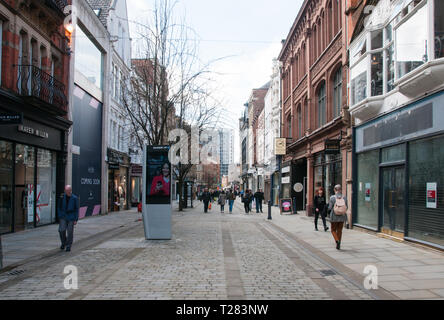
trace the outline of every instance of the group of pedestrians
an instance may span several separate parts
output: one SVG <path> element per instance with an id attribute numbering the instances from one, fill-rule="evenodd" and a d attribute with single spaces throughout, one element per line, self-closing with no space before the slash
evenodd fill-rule
<path id="1" fill-rule="evenodd" d="M 223 190 L 219 192 L 218 199 L 217 201 L 220 206 L 221 213 L 224 213 L 225 206 L 228 201 L 229 209 L 229 213 L 231 214 L 232 212 L 235 199 L 236 199 L 237 193 L 231 189 L 227 191 Z M 215 199 L 214 193 L 209 192 L 207 187 L 205 188 L 203 193 L 201 194 L 200 199 L 203 202 L 204 206 L 204 213 L 208 213 L 208 209 L 211 209 L 211 203 L 216 200 Z"/>
<path id="2" fill-rule="evenodd" d="M 247 189 L 243 195 L 242 196 L 242 202 L 244 205 L 245 213 L 247 214 L 251 212 L 252 210 L 252 204 L 254 200 L 255 202 L 256 208 L 256 212 L 259 213 L 263 213 L 262 209 L 262 205 L 264 201 L 264 194 L 261 188 L 256 193 L 252 193 L 251 189 Z"/>
<path id="3" fill-rule="evenodd" d="M 342 239 L 342 232 L 344 225 L 347 220 L 348 204 L 346 196 L 343 196 L 342 191 L 341 185 L 335 185 L 334 190 L 335 194 L 330 197 L 328 204 L 326 203 L 326 199 L 323 188 L 319 188 L 316 195 L 315 195 L 313 204 L 315 220 L 314 219 L 315 226 L 315 230 L 318 231 L 318 219 L 320 215 L 324 226 L 324 232 L 329 230 L 326 223 L 326 217 L 329 213 L 330 217 L 331 227 L 331 232 L 333 236 L 336 243 L 336 249 L 340 250 L 341 243 Z"/>

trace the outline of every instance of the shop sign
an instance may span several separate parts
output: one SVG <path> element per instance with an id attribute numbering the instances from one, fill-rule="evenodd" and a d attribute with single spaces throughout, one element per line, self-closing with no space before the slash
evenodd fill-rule
<path id="1" fill-rule="evenodd" d="M 427 190 L 426 207 L 436 209 L 437 207 L 437 183 L 427 183 Z"/>
<path id="2" fill-rule="evenodd" d="M 340 151 L 340 140 L 331 140 L 327 139 L 326 141 L 325 139 L 325 151 L 324 149 L 325 154 L 338 154 Z"/>
<path id="3" fill-rule="evenodd" d="M 49 138 L 49 133 L 42 130 L 36 129 L 32 127 L 28 126 L 20 125 L 18 127 L 18 131 L 28 134 L 36 136 L 42 138 L 46 139 Z"/>
<path id="4" fill-rule="evenodd" d="M 111 170 L 119 170 L 120 168 L 120 167 L 119 163 L 109 163 L 108 165 L 108 169 Z"/>
<path id="5" fill-rule="evenodd" d="M 4 125 L 21 124 L 23 123 L 23 115 L 22 113 L 18 114 L 9 114 L 1 113 L 0 116 L 0 125 Z"/>
<path id="6" fill-rule="evenodd" d="M 290 166 L 289 166 L 282 168 L 282 173 L 289 173 L 290 171 Z"/>
<path id="7" fill-rule="evenodd" d="M 286 155 L 286 138 L 275 138 L 275 155 Z"/>
<path id="8" fill-rule="evenodd" d="M 365 186 L 365 201 L 370 202 L 371 200 L 371 183 L 366 183 Z"/>
<path id="9" fill-rule="evenodd" d="M 290 182 L 290 177 L 282 177 L 282 184 L 289 184 Z"/>

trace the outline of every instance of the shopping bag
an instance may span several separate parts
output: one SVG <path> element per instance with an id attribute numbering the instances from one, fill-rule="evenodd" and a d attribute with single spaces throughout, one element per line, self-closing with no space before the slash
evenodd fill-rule
<path id="1" fill-rule="evenodd" d="M 210 211 L 211 209 L 211 207 L 212 205 L 210 201 L 208 208 Z"/>

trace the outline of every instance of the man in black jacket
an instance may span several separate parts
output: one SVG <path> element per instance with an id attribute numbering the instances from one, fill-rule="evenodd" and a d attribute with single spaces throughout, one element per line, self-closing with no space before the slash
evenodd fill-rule
<path id="1" fill-rule="evenodd" d="M 262 208 L 262 204 L 264 200 L 264 192 L 263 194 L 262 189 L 259 189 L 254 195 L 254 196 L 256 203 L 256 210 L 258 214 L 260 209 L 261 214 L 262 212 L 263 214 Z"/>
<path id="2" fill-rule="evenodd" d="M 208 188 L 205 188 L 204 191 L 201 196 L 201 200 L 203 201 L 204 205 L 204 213 L 207 213 L 208 209 L 209 203 L 212 199 L 211 200 L 212 196 L 208 191 Z"/>

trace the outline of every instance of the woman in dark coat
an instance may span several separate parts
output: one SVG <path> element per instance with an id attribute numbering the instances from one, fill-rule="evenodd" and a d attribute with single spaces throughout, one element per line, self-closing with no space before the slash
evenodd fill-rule
<path id="1" fill-rule="evenodd" d="M 321 186 L 317 191 L 317 192 L 314 198 L 314 203 L 313 203 L 315 218 L 314 222 L 315 224 L 315 230 L 318 231 L 317 225 L 319 216 L 320 214 L 322 219 L 324 227 L 324 231 L 326 231 L 329 229 L 326 224 L 326 213 L 327 209 L 326 200 L 324 193 L 324 190 Z"/>

